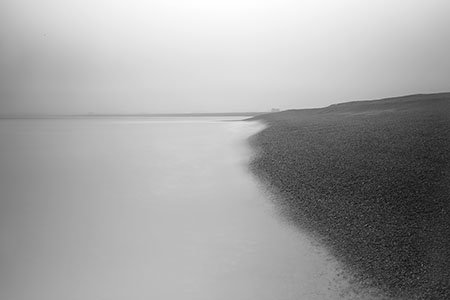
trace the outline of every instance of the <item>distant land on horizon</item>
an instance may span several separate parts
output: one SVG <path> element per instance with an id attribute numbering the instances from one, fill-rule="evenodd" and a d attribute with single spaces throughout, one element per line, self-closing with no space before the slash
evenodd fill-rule
<path id="1" fill-rule="evenodd" d="M 442 92 L 438 93 L 431 93 L 415 94 L 375 99 L 353 100 L 344 102 L 340 102 L 323 107 L 311 108 L 297 108 L 282 110 L 273 107 L 271 111 L 249 112 L 217 112 L 197 113 L 193 112 L 187 113 L 87 113 L 65 114 L 47 114 L 31 113 L 9 114 L 0 114 L 0 119 L 25 119 L 70 118 L 93 118 L 132 117 L 221 117 L 228 117 L 239 116 L 258 117 L 264 115 L 269 115 L 278 118 L 282 116 L 286 118 L 286 114 L 309 113 L 314 113 L 332 111 L 345 111 L 349 109 L 353 110 L 366 109 L 368 105 L 374 109 L 380 108 L 380 106 L 393 105 L 397 103 L 407 102 L 444 100 L 450 98 L 450 92 Z"/>
<path id="2" fill-rule="evenodd" d="M 440 101 L 446 101 L 450 100 L 450 92 L 443 92 L 439 93 L 415 94 L 376 99 L 357 100 L 332 104 L 328 106 L 319 108 L 304 108 L 283 110 L 279 112 L 274 112 L 257 115 L 249 120 L 258 120 L 263 119 L 266 121 L 296 119 L 317 114 L 325 114 L 329 113 L 342 114 L 350 113 L 354 114 L 359 113 L 366 113 L 370 112 L 375 113 L 379 111 L 385 111 L 399 109 L 408 109 L 421 108 L 425 105 L 429 106 L 435 104 Z"/>
<path id="3" fill-rule="evenodd" d="M 77 114 L 16 114 L 0 115 L 0 119 L 47 119 L 56 118 L 54 119 L 63 118 L 101 118 L 122 117 L 126 118 L 131 117 L 223 117 L 244 116 L 253 117 L 259 115 L 269 113 L 267 112 L 217 112 L 215 113 L 147 113 L 125 114 L 103 114 L 99 113 Z"/>

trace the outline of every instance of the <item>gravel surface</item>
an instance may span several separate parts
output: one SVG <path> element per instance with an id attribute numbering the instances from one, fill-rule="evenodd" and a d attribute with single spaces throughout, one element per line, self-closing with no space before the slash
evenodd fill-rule
<path id="1" fill-rule="evenodd" d="M 349 102 L 320 109 L 293 110 L 259 116 L 252 119 L 262 121 L 269 125 L 266 129 L 251 138 L 250 142 L 257 154 L 251 164 L 252 171 L 277 197 L 276 203 L 285 217 L 298 226 L 316 236 L 362 283 L 383 289 L 392 297 L 412 299 L 450 299 L 450 93 L 418 95 L 372 101 Z"/>

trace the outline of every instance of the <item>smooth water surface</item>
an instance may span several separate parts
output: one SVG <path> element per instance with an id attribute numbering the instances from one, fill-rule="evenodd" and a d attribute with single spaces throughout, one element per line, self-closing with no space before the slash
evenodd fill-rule
<path id="1" fill-rule="evenodd" d="M 247 122 L 224 122 L 218 119 L 161 119 L 0 120 L 0 299 L 16 300 L 185 299 L 241 299 L 246 300 L 255 299 L 337 299 L 346 295 L 346 286 L 337 280 L 335 265 L 305 237 L 279 219 L 271 202 L 246 169 L 251 153 L 245 139 L 260 129 L 261 125 Z"/>

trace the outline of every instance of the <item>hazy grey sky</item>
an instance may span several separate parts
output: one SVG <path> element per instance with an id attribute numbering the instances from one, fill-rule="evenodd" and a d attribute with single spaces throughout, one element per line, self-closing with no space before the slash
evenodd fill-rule
<path id="1" fill-rule="evenodd" d="M 450 1 L 446 0 L 305 0 L 160 0 L 152 1 L 122 0 L 1 0 L 0 8 L 0 113 L 29 112 L 71 113 L 98 112 L 166 112 L 267 110 L 272 107 L 289 108 L 316 107 L 344 101 L 450 90 Z"/>

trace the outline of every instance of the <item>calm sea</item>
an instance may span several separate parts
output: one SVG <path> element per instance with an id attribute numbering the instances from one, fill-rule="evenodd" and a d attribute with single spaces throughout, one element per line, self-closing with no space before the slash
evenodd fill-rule
<path id="1" fill-rule="evenodd" d="M 252 154 L 245 139 L 263 128 L 261 124 L 240 121 L 230 122 L 220 118 L 154 118 L 144 119 L 0 120 L 0 299 L 21 300 L 191 299 L 199 300 L 338 299 L 349 296 L 348 288 L 340 280 L 333 262 L 305 236 L 280 219 L 271 201 L 246 168 Z"/>

